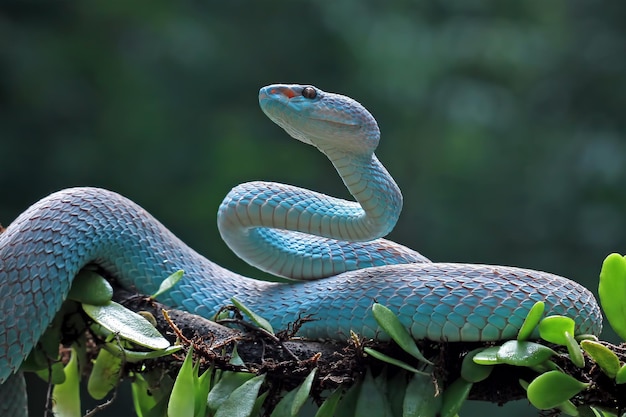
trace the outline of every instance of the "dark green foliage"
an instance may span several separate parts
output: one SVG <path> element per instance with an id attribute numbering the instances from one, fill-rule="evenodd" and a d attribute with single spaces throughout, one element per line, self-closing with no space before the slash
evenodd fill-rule
<path id="1" fill-rule="evenodd" d="M 345 197 L 343 186 L 322 155 L 290 139 L 260 113 L 256 95 L 260 86 L 275 82 L 307 82 L 360 99 L 380 122 L 383 138 L 378 155 L 398 181 L 405 198 L 404 212 L 392 237 L 438 260 L 502 263 L 546 269 L 588 283 L 595 278 L 597 258 L 626 245 L 624 216 L 626 201 L 622 186 L 626 177 L 622 156 L 626 153 L 624 109 L 626 105 L 625 7 L 619 2 L 520 3 L 419 1 L 381 4 L 350 0 L 339 2 L 104 2 L 4 2 L 0 10 L 2 17 L 0 96 L 0 135 L 4 157 L 0 169 L 0 222 L 6 225 L 29 204 L 53 190 L 75 185 L 97 185 L 118 191 L 140 203 L 194 247 L 225 266 L 252 274 L 220 241 L 213 219 L 219 202 L 233 185 L 254 179 L 276 179 Z"/>

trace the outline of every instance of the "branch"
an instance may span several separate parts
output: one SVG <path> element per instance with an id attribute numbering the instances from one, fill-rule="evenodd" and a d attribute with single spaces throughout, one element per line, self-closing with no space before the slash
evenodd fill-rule
<path id="1" fill-rule="evenodd" d="M 277 389 L 289 390 L 300 384 L 314 366 L 318 368 L 318 377 L 312 393 L 314 398 L 320 399 L 322 392 L 339 386 L 348 387 L 360 379 L 369 368 L 376 374 L 381 371 L 385 364 L 364 354 L 363 347 L 368 346 L 419 368 L 419 364 L 394 344 L 372 340 L 320 341 L 301 339 L 294 336 L 294 329 L 307 325 L 306 320 L 300 320 L 277 337 L 260 330 L 239 317 L 229 323 L 235 323 L 239 328 L 227 327 L 185 311 L 170 308 L 147 297 L 116 289 L 115 299 L 131 310 L 149 312 L 156 318 L 156 327 L 172 344 L 177 338 L 187 345 L 192 345 L 206 367 L 213 363 L 218 369 L 239 370 L 243 368 L 228 363 L 235 346 L 248 371 L 266 375 L 267 381 Z M 581 381 L 592 383 L 591 387 L 572 400 L 576 404 L 594 405 L 614 410 L 626 410 L 626 387 L 617 385 L 587 358 L 585 368 L 579 368 L 570 363 L 565 350 L 550 346 L 562 354 L 553 359 L 566 373 Z M 528 368 L 497 364 L 489 378 L 473 385 L 468 399 L 504 404 L 509 401 L 525 398 L 526 394 L 518 380 L 532 381 L 539 374 Z M 434 375 L 443 390 L 460 376 L 461 362 L 468 352 L 488 343 L 440 343 L 421 341 L 419 347 L 426 356 L 436 363 Z M 174 372 L 182 365 L 183 355 L 172 355 L 152 361 L 148 366 L 158 367 Z M 622 362 L 626 362 L 626 348 L 608 345 L 620 358 Z M 392 376 L 396 368 L 388 370 Z M 164 314 L 166 310 L 169 321 Z"/>
<path id="2" fill-rule="evenodd" d="M 178 337 L 187 345 L 192 344 L 196 353 L 206 362 L 226 370 L 241 370 L 242 368 L 229 364 L 234 346 L 245 365 L 246 370 L 259 374 L 264 374 L 281 380 L 281 384 L 286 389 L 294 387 L 302 381 L 314 366 L 318 368 L 320 389 L 332 389 L 344 384 L 351 384 L 365 371 L 367 363 L 360 357 L 354 344 L 331 341 L 322 342 L 295 338 L 284 340 L 254 327 L 241 319 L 229 321 L 239 323 L 246 331 L 222 325 L 186 311 L 170 308 L 145 296 L 136 295 L 116 288 L 114 299 L 131 310 L 138 312 L 148 312 L 156 318 L 156 329 L 173 344 Z M 183 358 L 177 355 L 172 355 L 158 359 L 159 365 L 176 369 L 180 367 Z"/>

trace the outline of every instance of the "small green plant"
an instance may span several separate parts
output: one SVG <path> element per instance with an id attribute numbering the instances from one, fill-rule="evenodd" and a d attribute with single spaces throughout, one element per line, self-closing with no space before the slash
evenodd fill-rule
<path id="1" fill-rule="evenodd" d="M 537 302 L 530 310 L 515 340 L 505 341 L 497 346 L 478 348 L 467 353 L 462 363 L 460 378 L 448 385 L 442 396 L 439 410 L 440 416 L 454 416 L 459 410 L 473 384 L 488 378 L 494 367 L 503 364 L 529 368 L 539 374 L 529 382 L 520 379 L 520 383 L 527 392 L 528 401 L 540 410 L 557 409 L 568 415 L 608 417 L 617 415 L 616 411 L 587 404 L 579 398 L 573 402 L 578 395 L 592 387 L 592 383 L 580 380 L 568 374 L 554 362 L 554 358 L 566 358 L 578 368 L 585 368 L 585 354 L 607 376 L 619 384 L 626 383 L 626 366 L 614 351 L 591 335 L 574 335 L 575 321 L 569 317 L 555 315 L 544 317 L 545 303 Z M 604 262 L 600 276 L 599 290 L 601 305 L 612 327 L 621 337 L 626 338 L 626 257 L 611 253 Z M 416 349 L 401 330 L 399 319 L 383 306 L 374 305 L 372 310 L 379 325 L 406 351 L 410 353 Z M 415 372 L 409 364 L 401 363 L 395 359 L 380 355 L 366 349 L 367 353 L 388 363 Z M 544 343 L 548 342 L 566 348 L 567 354 L 559 353 Z M 544 342 L 533 342 L 528 340 L 536 331 Z M 413 356 L 423 359 L 421 354 Z"/>
<path id="2" fill-rule="evenodd" d="M 586 417 L 617 417 L 617 410 L 585 402 L 585 393 L 594 388 L 594 383 L 586 373 L 590 362 L 616 384 L 626 384 L 626 364 L 610 345 L 587 335 L 574 335 L 574 320 L 563 316 L 545 316 L 545 303 L 537 302 L 530 310 L 515 340 L 503 341 L 499 344 L 471 349 L 463 356 L 459 377 L 451 381 L 443 380 L 434 356 L 426 357 L 401 321 L 388 307 L 375 303 L 371 313 L 381 329 L 410 359 L 400 360 L 369 346 L 361 346 L 363 354 L 382 362 L 388 366 L 375 374 L 369 370 L 349 388 L 340 387 L 325 396 L 314 417 L 375 415 L 456 417 L 474 385 L 489 378 L 496 367 L 504 365 L 527 368 L 536 373 L 534 379 L 520 381 L 530 403 L 540 410 L 556 409 L 567 415 Z M 131 371 L 133 400 L 136 415 L 150 417 L 174 415 L 194 417 L 257 416 L 267 412 L 273 417 L 299 416 L 304 404 L 309 401 L 318 377 L 318 369 L 313 366 L 299 386 L 286 392 L 272 391 L 266 375 L 249 371 L 234 348 L 230 363 L 235 370 L 221 370 L 212 365 L 201 373 L 201 359 L 194 361 L 194 349 L 190 347 L 175 379 L 142 365 Z M 104 343 L 94 362 L 87 386 L 89 395 L 102 400 L 116 388 L 125 363 L 142 361 L 179 351 L 182 347 L 168 343 L 146 319 L 111 301 L 108 283 L 91 272 L 81 276 L 70 300 L 62 307 L 63 316 L 72 317 L 82 308 L 93 321 L 89 327 Z M 35 371 L 45 379 L 53 382 L 54 412 L 61 417 L 80 416 L 79 382 L 85 351 L 79 342 L 72 349 L 71 359 L 64 368 L 59 360 L 58 345 L 61 334 L 61 324 L 55 320 L 38 346 L 23 365 L 23 369 Z M 603 263 L 599 288 L 601 305 L 611 325 L 620 336 L 626 336 L 626 258 L 613 253 Z M 234 298 L 232 304 L 262 330 L 273 335 L 275 331 L 268 322 Z M 154 297 L 167 291 L 183 277 L 180 270 L 164 283 Z M 537 333 L 541 340 L 529 340 Z M 94 294 L 88 293 L 87 288 L 96 288 Z M 276 397 L 267 402 L 269 394 Z M 576 366 L 564 366 L 568 362 Z"/>
<path id="3" fill-rule="evenodd" d="M 615 332 L 624 340 L 626 340 L 626 261 L 625 257 L 616 253 L 612 253 L 604 260 L 600 274 L 598 293 L 603 311 L 609 323 Z"/>

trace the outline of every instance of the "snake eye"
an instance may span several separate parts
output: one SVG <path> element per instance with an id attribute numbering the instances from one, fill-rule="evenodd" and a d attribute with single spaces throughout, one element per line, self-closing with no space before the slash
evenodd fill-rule
<path id="1" fill-rule="evenodd" d="M 308 99 L 314 99 L 317 95 L 316 89 L 310 86 L 306 86 L 302 91 L 302 96 Z"/>

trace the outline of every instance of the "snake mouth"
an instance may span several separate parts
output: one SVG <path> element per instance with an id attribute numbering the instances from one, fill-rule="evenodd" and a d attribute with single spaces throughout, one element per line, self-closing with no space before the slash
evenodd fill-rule
<path id="1" fill-rule="evenodd" d="M 349 120 L 343 121 L 333 120 L 328 118 L 314 117 L 309 117 L 309 119 L 317 122 L 321 122 L 326 123 L 332 126 L 350 128 L 358 128 L 360 125 L 360 123 L 348 121 Z"/>
<path id="2" fill-rule="evenodd" d="M 289 99 L 293 98 L 299 95 L 299 94 L 294 91 L 293 88 L 287 87 L 288 86 L 284 86 L 282 87 L 275 87 L 271 88 L 269 92 L 270 94 L 274 94 L 276 95 L 281 94 L 285 96 Z"/>
<path id="3" fill-rule="evenodd" d="M 259 98 L 258 98 L 261 109 L 272 119 L 273 119 L 268 112 L 268 109 L 272 107 L 279 108 L 283 108 L 289 105 L 290 98 L 286 95 L 281 92 L 276 92 L 274 88 L 268 89 L 268 87 L 263 87 L 259 92 Z"/>
<path id="4" fill-rule="evenodd" d="M 286 85 L 274 85 L 261 88 L 259 92 L 259 100 L 275 99 L 276 100 L 289 100 L 295 97 L 300 95 L 293 87 Z"/>

